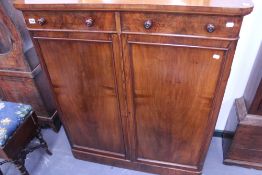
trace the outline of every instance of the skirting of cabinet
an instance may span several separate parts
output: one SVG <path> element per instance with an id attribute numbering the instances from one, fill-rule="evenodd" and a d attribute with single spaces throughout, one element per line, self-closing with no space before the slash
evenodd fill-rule
<path id="1" fill-rule="evenodd" d="M 151 164 L 139 162 L 132 162 L 128 160 L 117 158 L 99 154 L 93 153 L 88 152 L 77 149 L 73 147 L 72 152 L 75 158 L 83 160 L 85 160 L 97 163 L 101 163 L 109 165 L 114 166 L 131 169 L 141 171 L 152 173 L 155 173 L 163 175 L 200 175 L 201 171 L 196 170 L 198 169 L 193 170 L 189 170 L 183 169 L 185 167 L 178 168 L 180 167 L 176 168 L 167 167 Z"/>
<path id="2" fill-rule="evenodd" d="M 59 116 L 57 110 L 49 117 L 42 116 L 38 116 L 37 115 L 38 119 L 39 124 L 43 127 L 48 127 L 52 128 L 55 132 L 58 132 L 60 130 L 61 126 L 61 122 L 59 118 Z"/>
<path id="3" fill-rule="evenodd" d="M 249 168 L 253 168 L 257 169 L 262 170 L 262 164 L 258 162 L 259 163 L 254 162 L 239 160 L 229 159 L 225 159 L 223 163 L 227 165 L 232 165 L 245 167 Z M 246 150 L 242 149 L 244 150 L 240 150 L 238 151 L 244 153 L 242 154 L 248 153 L 250 154 L 251 157 L 253 153 L 254 156 L 254 154 L 258 155 L 262 153 L 260 152 L 259 152 L 248 150 Z"/>

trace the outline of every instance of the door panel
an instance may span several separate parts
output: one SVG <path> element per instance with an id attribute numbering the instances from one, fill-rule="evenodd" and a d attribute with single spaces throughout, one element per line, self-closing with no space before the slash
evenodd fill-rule
<path id="1" fill-rule="evenodd" d="M 133 119 L 135 126 L 134 128 L 136 137 L 135 154 L 137 161 L 143 161 L 149 163 L 157 163 L 169 165 L 184 164 L 196 166 L 200 156 L 207 123 L 212 106 L 215 91 L 225 51 L 206 48 L 196 48 L 184 46 L 167 45 L 144 43 L 135 43 L 129 42 L 128 47 L 129 59 L 131 66 L 130 71 L 132 80 L 130 85 L 132 90 L 128 97 L 132 98 Z M 219 54 L 219 59 L 214 59 L 213 56 L 217 58 Z"/>
<path id="2" fill-rule="evenodd" d="M 112 43 L 108 41 L 102 42 L 85 41 L 38 39 L 38 44 L 42 53 L 43 58 L 50 76 L 52 85 L 59 104 L 63 114 L 63 121 L 69 131 L 67 132 L 73 145 L 84 149 L 98 150 L 116 153 L 116 155 L 124 155 L 125 151 L 124 149 L 123 136 L 120 120 L 120 113 L 119 108 L 115 74 L 114 61 L 112 50 Z"/>

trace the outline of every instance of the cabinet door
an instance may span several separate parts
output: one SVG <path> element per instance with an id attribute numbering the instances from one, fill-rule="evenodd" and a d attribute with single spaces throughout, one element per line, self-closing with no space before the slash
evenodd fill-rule
<path id="1" fill-rule="evenodd" d="M 70 139 L 73 150 L 84 151 L 118 157 L 124 157 L 125 152 L 124 147 L 120 115 L 116 77 L 115 62 L 113 52 L 112 41 L 106 40 L 96 34 L 72 34 L 64 35 L 61 33 L 50 38 L 44 37 L 35 37 L 38 47 L 41 52 L 44 63 L 49 74 L 54 91 L 62 113 L 62 120 Z M 81 36 L 81 39 L 72 38 L 72 36 Z M 66 38 L 58 38 L 63 36 Z M 97 36 L 101 38 L 96 39 Z"/>
<path id="2" fill-rule="evenodd" d="M 150 163 L 168 166 L 185 165 L 189 168 L 196 168 L 201 155 L 201 149 L 204 145 L 207 125 L 213 106 L 213 101 L 217 84 L 225 53 L 224 49 L 218 49 L 210 47 L 192 46 L 181 44 L 177 45 L 172 42 L 175 39 L 169 38 L 154 39 L 150 35 L 150 40 L 145 36 L 144 42 L 141 35 L 139 39 L 132 39 L 132 36 L 125 36 L 123 39 L 124 46 L 125 69 L 127 73 L 128 97 L 128 108 L 133 126 L 131 129 L 133 134 L 133 156 L 134 160 L 146 163 Z M 159 43 L 164 41 L 165 39 L 167 43 Z"/>

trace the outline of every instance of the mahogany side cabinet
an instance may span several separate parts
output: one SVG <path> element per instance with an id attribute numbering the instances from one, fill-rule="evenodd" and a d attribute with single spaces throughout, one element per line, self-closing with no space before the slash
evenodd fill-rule
<path id="1" fill-rule="evenodd" d="M 173 0 L 145 1 L 133 0 L 70 0 L 64 1 L 46 0 L 14 0 L 15 7 L 23 12 L 25 22 L 32 37 L 43 67 L 49 76 L 49 80 L 58 105 L 60 115 L 71 145 L 74 156 L 80 159 L 143 171 L 166 175 L 194 175 L 201 174 L 204 161 L 212 136 L 228 78 L 240 30 L 243 17 L 251 12 L 254 6 L 247 0 Z"/>

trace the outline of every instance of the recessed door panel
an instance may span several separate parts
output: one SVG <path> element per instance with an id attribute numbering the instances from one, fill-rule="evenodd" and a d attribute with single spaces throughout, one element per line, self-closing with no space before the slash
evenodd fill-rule
<path id="1" fill-rule="evenodd" d="M 63 121 L 69 131 L 68 132 L 71 141 L 74 147 L 86 149 L 107 151 L 123 155 L 125 154 L 122 129 L 120 119 L 120 115 L 114 65 L 114 60 L 112 50 L 112 43 L 107 41 L 103 42 L 67 40 L 38 39 L 38 43 L 42 53 L 55 93 L 57 99 L 63 114 Z"/>
<path id="2" fill-rule="evenodd" d="M 196 166 L 201 154 L 201 147 L 203 147 L 203 138 L 205 137 L 207 124 L 211 110 L 224 54 L 224 51 L 205 48 L 196 48 L 184 46 L 167 45 L 144 43 L 130 43 L 128 45 L 130 55 L 131 71 L 132 83 L 133 113 L 136 142 L 136 150 L 135 152 L 137 161 L 140 161 L 170 165 L 181 164 Z"/>

